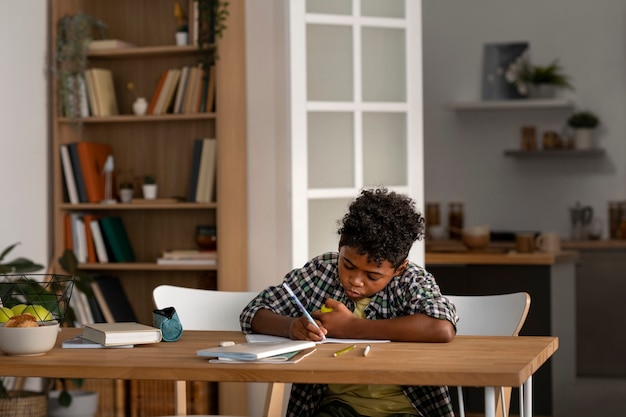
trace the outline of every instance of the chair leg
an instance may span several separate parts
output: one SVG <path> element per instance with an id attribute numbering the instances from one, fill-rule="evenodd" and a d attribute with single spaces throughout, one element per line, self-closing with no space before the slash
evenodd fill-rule
<path id="1" fill-rule="evenodd" d="M 457 386 L 458 399 L 459 405 L 459 413 L 460 417 L 465 417 L 464 401 L 463 394 L 463 387 L 461 386 Z"/>
<path id="2" fill-rule="evenodd" d="M 186 381 L 175 381 L 175 414 L 178 416 L 183 416 L 187 415 L 186 387 Z"/>
<path id="3" fill-rule="evenodd" d="M 283 404 L 285 393 L 285 383 L 268 383 L 266 400 L 264 413 L 262 417 L 281 417 Z"/>

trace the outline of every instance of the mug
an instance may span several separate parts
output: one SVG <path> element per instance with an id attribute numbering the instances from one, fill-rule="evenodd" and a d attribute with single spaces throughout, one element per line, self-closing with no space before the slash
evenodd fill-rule
<path id="1" fill-rule="evenodd" d="M 553 253 L 560 252 L 561 248 L 561 243 L 560 236 L 556 233 L 551 232 L 549 233 L 541 233 L 535 240 L 535 245 L 537 249 L 543 252 L 551 252 Z"/>
<path id="2" fill-rule="evenodd" d="M 533 253 L 535 249 L 535 238 L 534 234 L 527 233 L 529 234 L 516 234 L 516 251 L 519 253 Z"/>

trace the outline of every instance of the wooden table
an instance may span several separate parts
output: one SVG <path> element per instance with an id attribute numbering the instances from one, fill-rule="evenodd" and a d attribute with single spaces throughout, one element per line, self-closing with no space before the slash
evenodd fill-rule
<path id="1" fill-rule="evenodd" d="M 186 331 L 178 342 L 136 346 L 132 349 L 60 349 L 60 342 L 80 333 L 81 329 L 63 328 L 60 333 L 55 348 L 43 356 L 21 357 L 0 355 L 0 375 L 34 377 L 179 380 L 235 382 L 277 382 L 369 384 L 373 382 L 383 384 L 474 386 L 487 387 L 488 396 L 495 392 L 488 387 L 505 386 L 532 388 L 532 376 L 558 348 L 558 337 L 481 337 L 459 336 L 450 343 L 392 343 L 374 344 L 368 356 L 363 358 L 360 347 L 336 358 L 331 354 L 342 346 L 335 344 L 318 345 L 317 351 L 299 363 L 290 365 L 250 364 L 225 365 L 208 363 L 206 358 L 196 357 L 196 350 L 219 345 L 222 340 L 245 341 L 244 335 L 238 332 Z M 532 398 L 529 391 L 525 399 L 525 412 L 530 416 Z M 495 410 L 489 409 L 486 415 L 494 416 Z M 268 416 L 274 415 L 269 408 Z"/>

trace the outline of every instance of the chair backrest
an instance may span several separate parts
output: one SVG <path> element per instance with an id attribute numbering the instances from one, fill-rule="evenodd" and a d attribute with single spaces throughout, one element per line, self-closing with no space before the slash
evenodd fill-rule
<path id="1" fill-rule="evenodd" d="M 530 305 L 530 295 L 525 292 L 519 292 L 510 294 L 494 295 L 461 296 L 445 295 L 456 307 L 459 318 L 457 325 L 457 335 L 516 336 L 518 335 L 526 319 Z"/>
<path id="2" fill-rule="evenodd" d="M 176 310 L 184 330 L 214 330 L 218 331 L 235 330 L 240 330 L 239 316 L 243 308 L 259 293 L 253 292 L 237 292 L 208 290 L 166 285 L 160 285 L 153 290 L 153 300 L 158 309 L 173 306 Z"/>

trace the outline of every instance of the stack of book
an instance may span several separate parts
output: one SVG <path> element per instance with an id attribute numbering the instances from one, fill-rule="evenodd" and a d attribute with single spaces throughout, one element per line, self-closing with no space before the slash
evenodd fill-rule
<path id="1" fill-rule="evenodd" d="M 72 250 L 80 263 L 134 262 L 136 258 L 122 219 L 117 216 L 99 216 L 76 212 L 65 215 L 65 236 L 66 248 Z"/>
<path id="2" fill-rule="evenodd" d="M 160 115 L 169 113 L 176 114 L 188 114 L 210 112 L 214 110 L 215 94 L 215 67 L 206 70 L 198 66 L 186 66 L 182 67 L 164 70 L 158 82 L 146 114 Z"/>
<path id="3" fill-rule="evenodd" d="M 172 250 L 167 250 L 163 251 L 161 257 L 157 259 L 157 264 L 164 265 L 217 265 L 217 252 L 208 250 L 184 249 L 174 249 Z"/>

